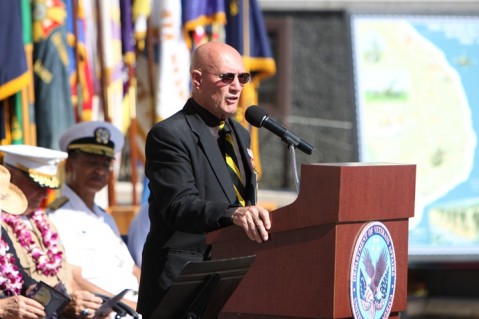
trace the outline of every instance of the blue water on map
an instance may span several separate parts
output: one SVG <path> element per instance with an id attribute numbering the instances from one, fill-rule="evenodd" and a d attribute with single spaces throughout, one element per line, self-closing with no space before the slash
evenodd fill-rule
<path id="1" fill-rule="evenodd" d="M 479 30 L 479 17 L 470 18 L 460 21 L 458 17 L 447 19 L 440 20 L 428 19 L 412 20 L 411 24 L 423 37 L 429 40 L 440 50 L 444 53 L 447 60 L 458 73 L 462 81 L 463 88 L 469 103 L 472 119 L 473 128 L 476 133 L 478 144 L 479 142 Z M 439 199 L 425 207 L 423 218 L 417 226 L 410 231 L 410 245 L 412 249 L 416 245 L 421 246 L 430 244 L 433 230 L 429 229 L 428 212 L 431 208 L 438 205 L 457 204 L 463 202 L 470 205 L 474 203 L 479 207 L 479 148 L 477 144 L 474 153 L 473 168 L 467 180 L 457 186 Z M 458 238 L 452 234 L 448 236 L 444 231 L 440 236 L 445 236 L 445 242 L 449 241 L 451 248 L 455 245 L 475 245 L 479 253 L 479 245 L 462 241 L 458 242 Z M 455 34 L 469 35 L 468 41 L 460 41 L 460 36 L 451 36 L 447 34 L 461 28 L 464 29 Z M 432 26 L 436 27 L 440 24 L 442 27 L 433 30 Z"/>

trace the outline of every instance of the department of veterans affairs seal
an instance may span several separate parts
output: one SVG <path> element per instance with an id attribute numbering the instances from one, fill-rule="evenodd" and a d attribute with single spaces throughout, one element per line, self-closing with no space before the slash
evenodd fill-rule
<path id="1" fill-rule="evenodd" d="M 360 234 L 357 239 L 351 264 L 350 283 L 350 300 L 354 319 L 381 319 L 389 317 L 393 303 L 396 284 L 396 263 L 395 252 L 393 242 L 389 232 L 385 225 L 380 222 L 371 222 L 363 227 Z"/>

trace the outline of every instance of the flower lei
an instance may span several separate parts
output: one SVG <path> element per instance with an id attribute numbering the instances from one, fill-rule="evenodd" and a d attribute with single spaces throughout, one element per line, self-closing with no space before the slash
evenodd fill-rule
<path id="1" fill-rule="evenodd" d="M 23 278 L 17 268 L 13 254 L 6 252 L 9 250 L 9 246 L 5 242 L 3 239 L 0 239 L 0 289 L 8 296 L 16 295 L 20 294 L 23 284 Z"/>
<path id="2" fill-rule="evenodd" d="M 2 218 L 12 229 L 21 245 L 32 257 L 36 266 L 36 270 L 47 276 L 55 276 L 58 272 L 62 265 L 62 252 L 58 248 L 58 234 L 52 231 L 50 225 L 46 220 L 44 214 L 41 210 L 37 210 L 28 216 L 29 219 L 34 222 L 37 228 L 40 232 L 42 236 L 42 241 L 45 248 L 44 250 L 34 242 L 31 234 L 24 222 L 17 216 L 6 214 L 2 214 Z"/>

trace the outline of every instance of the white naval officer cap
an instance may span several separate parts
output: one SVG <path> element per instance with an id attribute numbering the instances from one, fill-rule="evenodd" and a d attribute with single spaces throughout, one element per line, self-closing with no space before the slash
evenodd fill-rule
<path id="1" fill-rule="evenodd" d="M 107 156 L 113 158 L 117 152 L 122 150 L 124 143 L 124 136 L 118 128 L 108 122 L 102 121 L 88 121 L 78 123 L 68 129 L 61 135 L 59 143 L 60 150 L 68 152 L 76 150 L 86 153 Z"/>
<path id="2" fill-rule="evenodd" d="M 59 188 L 60 182 L 57 176 L 58 166 L 61 162 L 67 158 L 67 153 L 60 151 L 50 149 L 36 146 L 19 144 L 13 145 L 4 145 L 0 146 L 0 151 L 4 153 L 3 163 L 18 169 L 24 172 L 36 183 L 41 187 L 54 189 Z"/>

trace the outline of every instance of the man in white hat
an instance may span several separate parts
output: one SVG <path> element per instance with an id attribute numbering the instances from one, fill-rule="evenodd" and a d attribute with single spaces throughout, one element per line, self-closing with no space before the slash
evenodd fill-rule
<path id="1" fill-rule="evenodd" d="M 124 144 L 124 136 L 114 125 L 101 121 L 92 121 L 77 123 L 63 133 L 59 142 L 61 151 L 68 152 L 68 157 L 65 163 L 65 184 L 62 190 L 62 196 L 68 198 L 68 202 L 50 214 L 50 218 L 57 227 L 67 252 L 68 259 L 73 268 L 74 277 L 79 283 L 80 287 L 93 291 L 91 283 L 104 290 L 103 294 L 110 296 L 120 293 L 123 289 L 131 289 L 131 293 L 127 294 L 122 301 L 136 310 L 136 293 L 138 289 L 140 272 L 120 235 L 118 228 L 112 216 L 95 203 L 95 195 L 108 184 L 110 173 L 114 163 L 115 154 L 121 151 Z"/>
<path id="2" fill-rule="evenodd" d="M 0 151 L 4 153 L 3 162 L 6 168 L 10 171 L 12 182 L 20 188 L 27 197 L 28 206 L 23 216 L 3 216 L 2 222 L 14 244 L 23 267 L 36 280 L 43 281 L 52 287 L 61 282 L 65 284 L 68 291 L 72 291 L 71 285 L 70 270 L 61 245 L 56 238 L 52 242 L 40 228 L 45 228 L 50 232 L 57 233 L 49 221 L 44 211 L 40 209 L 48 194 L 49 189 L 59 188 L 60 182 L 57 176 L 58 165 L 67 157 L 66 153 L 45 148 L 27 145 L 5 145 L 0 147 Z M 32 246 L 37 246 L 40 251 L 44 252 L 46 256 L 56 256 L 44 259 L 33 258 Z M 34 243 L 27 245 L 23 237 L 28 235 L 21 235 L 23 229 L 30 231 Z"/>
<path id="3" fill-rule="evenodd" d="M 79 318 L 93 318 L 95 312 L 101 305 L 103 300 L 87 290 L 79 290 L 72 279 L 72 272 L 56 229 L 41 206 L 47 195 L 49 189 L 54 189 L 60 187 L 60 182 L 57 176 L 58 165 L 67 157 L 67 153 L 44 148 L 27 145 L 5 145 L 0 147 L 0 152 L 4 153 L 3 163 L 10 173 L 12 182 L 20 188 L 27 198 L 27 204 L 22 215 L 17 216 L 2 214 L 2 224 L 13 245 L 21 265 L 30 276 L 37 281 L 41 281 L 70 295 L 72 301 L 68 306 L 69 315 Z"/>
<path id="4" fill-rule="evenodd" d="M 22 319 L 26 318 L 37 319 L 43 318 L 45 315 L 44 307 L 38 302 L 30 298 L 24 297 L 21 293 L 25 294 L 27 289 L 36 283 L 22 268 L 16 255 L 9 237 L 4 234 L 0 238 L 0 318 L 7 319 Z M 25 195 L 14 185 L 10 183 L 10 173 L 4 166 L 0 165 L 0 212 L 16 215 L 22 214 L 27 209 L 27 201 Z"/>

